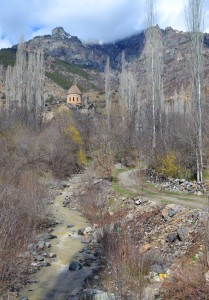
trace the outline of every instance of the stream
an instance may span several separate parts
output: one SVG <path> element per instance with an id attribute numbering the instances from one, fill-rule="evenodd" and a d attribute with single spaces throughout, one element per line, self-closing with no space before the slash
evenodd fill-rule
<path id="1" fill-rule="evenodd" d="M 30 283 L 26 285 L 25 289 L 21 292 L 21 296 L 29 299 L 30 300 L 64 300 L 68 299 L 73 300 L 79 299 L 78 293 L 81 292 L 84 281 L 97 267 L 97 263 L 94 257 L 94 251 L 90 251 L 85 249 L 87 245 L 82 242 L 83 237 L 78 234 L 78 230 L 88 226 L 87 220 L 76 210 L 63 207 L 63 202 L 66 196 L 68 197 L 74 193 L 75 185 L 73 181 L 71 186 L 67 187 L 63 190 L 61 195 L 56 196 L 54 202 L 51 206 L 51 211 L 56 218 L 56 220 L 59 224 L 54 227 L 53 235 L 57 235 L 57 238 L 50 240 L 51 248 L 46 252 L 53 252 L 57 256 L 50 261 L 51 266 L 43 267 L 30 277 Z M 69 266 L 72 261 L 81 262 L 82 267 L 80 270 L 74 271 L 69 270 Z M 87 258 L 91 259 L 91 265 L 83 263 L 86 257 Z M 72 224 L 73 228 L 69 228 Z"/>

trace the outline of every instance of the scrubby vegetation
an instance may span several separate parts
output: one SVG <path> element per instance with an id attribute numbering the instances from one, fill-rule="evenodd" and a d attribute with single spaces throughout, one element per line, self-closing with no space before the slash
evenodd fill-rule
<path id="1" fill-rule="evenodd" d="M 158 173 L 163 175 L 166 179 L 168 177 L 179 178 L 183 177 L 185 174 L 183 176 L 183 171 L 181 165 L 180 165 L 176 156 L 175 153 L 168 153 L 163 156 L 162 157 L 158 156 L 155 161 L 155 166 L 154 164 L 155 169 Z"/>
<path id="2" fill-rule="evenodd" d="M 88 80 L 90 76 L 89 75 L 87 71 L 85 71 L 83 66 L 78 65 L 67 62 L 57 59 L 55 62 L 56 65 L 58 65 L 62 67 L 71 73 L 74 74 L 80 75 L 82 77 Z"/>
<path id="3" fill-rule="evenodd" d="M 8 65 L 14 66 L 16 59 L 16 49 L 1 49 L 0 52 L 0 64 L 1 64 L 5 67 L 10 66 Z"/>
<path id="4" fill-rule="evenodd" d="M 36 235 L 39 226 L 45 222 L 46 216 L 46 206 L 48 199 L 48 193 L 49 183 L 48 179 L 52 176 L 59 178 L 63 178 L 77 172 L 86 162 L 85 151 L 82 138 L 79 132 L 76 128 L 71 114 L 65 113 L 61 115 L 58 113 L 54 122 L 48 125 L 39 123 L 35 131 L 32 122 L 32 127 L 22 121 L 22 119 L 18 112 L 9 115 L 5 112 L 0 115 L 0 148 L 1 154 L 0 161 L 1 165 L 0 174 L 0 205 L 1 209 L 0 220 L 0 287 L 3 294 L 3 289 L 11 286 L 18 289 L 20 280 L 25 266 L 25 258 L 20 254 L 27 250 L 28 243 L 32 242 Z"/>
<path id="5" fill-rule="evenodd" d="M 89 90 L 90 89 L 97 90 L 97 89 L 94 84 L 89 82 L 92 80 L 92 79 L 90 75 L 85 69 L 84 67 L 79 65 L 67 62 L 62 60 L 57 59 L 51 63 L 50 67 L 51 71 L 46 71 L 45 74 L 47 77 L 51 79 L 60 86 L 64 89 L 69 89 L 69 87 L 73 84 L 74 76 L 79 76 L 81 79 L 86 81 L 86 83 L 84 86 L 82 83 L 78 82 L 78 86 L 81 91 L 84 92 L 87 90 L 87 85 Z"/>
<path id="6" fill-rule="evenodd" d="M 63 88 L 66 89 L 68 89 L 71 84 L 72 86 L 72 82 L 67 77 L 62 75 L 58 72 L 57 71 L 53 72 L 49 72 L 45 71 L 47 72 L 45 73 L 48 78 L 52 79 L 52 80 Z"/>

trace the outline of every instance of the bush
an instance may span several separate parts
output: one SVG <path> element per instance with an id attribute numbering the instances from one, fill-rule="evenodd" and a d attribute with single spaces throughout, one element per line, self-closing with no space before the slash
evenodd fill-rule
<path id="1" fill-rule="evenodd" d="M 44 175 L 52 171 L 57 177 L 69 176 L 77 171 L 85 162 L 85 155 L 81 147 L 82 143 L 82 138 L 79 132 L 74 125 L 71 114 L 57 115 L 55 120 L 50 124 L 44 125 L 40 128 L 32 129 L 21 123 L 17 116 L 7 118 L 7 115 L 1 115 L 0 134 L 0 212 L 0 281 L 1 297 L 3 294 L 3 290 L 8 289 L 12 286 L 15 289 L 20 287 L 20 273 L 25 271 L 24 268 L 27 260 L 20 257 L 21 252 L 27 251 L 27 244 L 32 242 L 36 234 L 40 224 L 46 221 L 46 199 L 48 187 L 43 178 L 49 178 Z M 66 128 L 70 129 L 66 134 Z"/>
<path id="2" fill-rule="evenodd" d="M 169 153 L 168 153 L 163 156 L 158 156 L 155 161 L 154 166 L 155 169 L 157 173 L 159 173 L 166 177 L 182 177 L 183 171 L 182 167 L 181 166 L 178 161 L 176 154 L 172 152 L 171 152 Z"/>
<path id="3" fill-rule="evenodd" d="M 18 275 L 22 270 L 22 259 L 18 256 L 21 252 L 26 250 L 27 244 L 33 240 L 35 233 L 37 224 L 45 217 L 45 200 L 47 191 L 47 187 L 41 182 L 38 170 L 38 162 L 35 149 L 36 139 L 33 133 L 29 134 L 28 130 L 21 126 L 17 126 L 12 130 L 8 129 L 0 132 L 1 136 L 0 141 L 0 149 L 1 153 L 0 162 L 0 211 L 1 209 L 0 219 L 0 285 L 2 289 L 17 284 L 19 279 Z"/>
<path id="4" fill-rule="evenodd" d="M 94 160 L 92 164 L 92 168 L 98 177 L 100 177 L 110 179 L 112 178 L 112 175 L 114 167 L 114 159 L 113 155 L 111 151 L 106 149 L 101 149 L 96 152 L 94 156 Z"/>
<path id="5" fill-rule="evenodd" d="M 87 164 L 87 161 L 86 156 L 83 151 L 84 150 L 79 149 L 76 154 L 77 159 L 77 163 L 81 166 L 83 166 Z"/>

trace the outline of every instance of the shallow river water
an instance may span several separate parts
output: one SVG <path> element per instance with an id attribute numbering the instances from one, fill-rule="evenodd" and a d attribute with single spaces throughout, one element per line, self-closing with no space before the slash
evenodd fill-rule
<path id="1" fill-rule="evenodd" d="M 82 287 L 84 280 L 91 272 L 91 268 L 84 266 L 81 270 L 75 271 L 69 271 L 69 265 L 72 260 L 77 260 L 82 257 L 82 253 L 78 252 L 85 246 L 81 241 L 81 237 L 77 235 L 78 229 L 88 226 L 86 219 L 80 215 L 78 211 L 69 209 L 62 206 L 66 195 L 72 194 L 72 188 L 68 187 L 61 194 L 55 198 L 54 204 L 51 205 L 51 210 L 59 224 L 54 228 L 53 235 L 57 235 L 57 238 L 50 240 L 51 246 L 49 250 L 57 255 L 52 261 L 50 267 L 43 267 L 35 274 L 31 276 L 30 280 L 31 284 L 28 284 L 22 292 L 21 295 L 28 298 L 30 300 L 53 300 L 80 299 L 75 296 Z M 68 235 L 75 229 L 76 234 L 72 236 Z M 71 229 L 66 226 L 70 224 L 75 226 Z"/>

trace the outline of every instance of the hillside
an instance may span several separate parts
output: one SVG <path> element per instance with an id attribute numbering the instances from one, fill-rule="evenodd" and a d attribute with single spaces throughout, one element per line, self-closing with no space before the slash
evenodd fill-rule
<path id="1" fill-rule="evenodd" d="M 110 58 L 110 64 L 114 74 L 113 89 L 117 91 L 118 71 L 120 71 L 122 51 L 124 51 L 126 60 L 136 62 L 136 71 L 139 91 L 142 95 L 145 93 L 144 88 L 146 86 L 145 65 L 145 34 L 142 32 L 114 43 L 104 44 L 85 44 L 77 37 L 66 33 L 62 27 L 58 27 L 53 30 L 51 35 L 39 36 L 35 37 L 31 40 L 26 42 L 27 47 L 32 50 L 42 47 L 45 54 L 46 79 L 45 88 L 45 100 L 51 102 L 59 100 L 65 101 L 66 96 L 66 92 L 75 80 L 82 92 L 90 94 L 91 101 L 99 105 L 104 106 L 104 77 L 103 73 L 106 61 L 108 55 Z M 189 81 L 187 74 L 189 60 L 188 51 L 190 47 L 189 33 L 176 31 L 169 27 L 164 30 L 162 30 L 157 27 L 160 32 L 162 41 L 163 77 L 163 82 L 165 98 L 166 102 L 171 103 L 179 94 L 183 98 L 187 98 L 189 91 L 188 87 Z M 205 88 L 207 96 L 209 92 L 208 80 L 209 78 L 209 34 L 204 34 L 204 41 Z M 10 49 L 2 49 L 0 52 L 0 62 L 4 67 L 14 64 L 17 46 L 14 46 Z"/>

